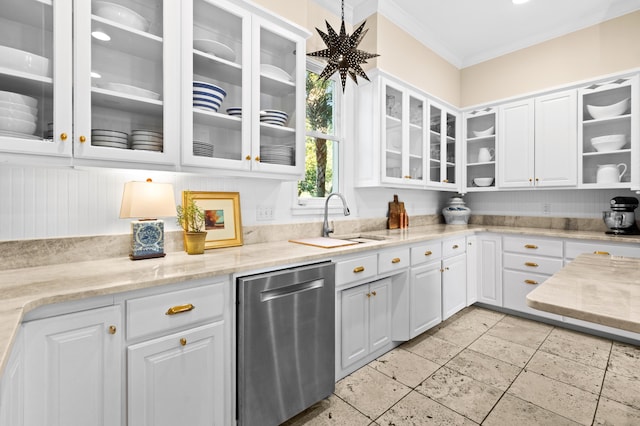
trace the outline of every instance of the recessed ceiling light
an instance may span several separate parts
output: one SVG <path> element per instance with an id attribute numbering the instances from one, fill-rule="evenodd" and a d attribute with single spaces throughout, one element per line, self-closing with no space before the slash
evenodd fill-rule
<path id="1" fill-rule="evenodd" d="M 516 4 L 517 5 L 526 3 L 530 0 L 512 0 L 513 4 Z"/>
<path id="2" fill-rule="evenodd" d="M 99 40 L 104 41 L 110 41 L 111 39 L 111 37 L 109 35 L 102 31 L 93 31 L 91 34 L 93 37 Z"/>

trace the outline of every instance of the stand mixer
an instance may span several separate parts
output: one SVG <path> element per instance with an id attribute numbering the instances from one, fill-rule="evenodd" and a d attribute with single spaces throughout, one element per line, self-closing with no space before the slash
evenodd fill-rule
<path id="1" fill-rule="evenodd" d="M 606 231 L 607 234 L 626 235 L 636 235 L 640 234 L 640 230 L 636 223 L 634 211 L 638 206 L 638 200 L 634 197 L 615 197 L 610 200 L 611 211 L 603 211 L 603 219 L 606 225 L 609 227 L 610 231 Z"/>

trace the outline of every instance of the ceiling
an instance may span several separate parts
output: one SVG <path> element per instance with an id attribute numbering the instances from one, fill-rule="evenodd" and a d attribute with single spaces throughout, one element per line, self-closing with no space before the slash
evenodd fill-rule
<path id="1" fill-rule="evenodd" d="M 458 68 L 462 68 L 572 32 L 640 9 L 640 0 L 533 0 L 521 5 L 514 5 L 511 0 L 345 0 L 345 22 L 357 23 L 377 12 L 389 19 Z M 338 16 L 341 12 L 341 0 L 312 0 Z"/>

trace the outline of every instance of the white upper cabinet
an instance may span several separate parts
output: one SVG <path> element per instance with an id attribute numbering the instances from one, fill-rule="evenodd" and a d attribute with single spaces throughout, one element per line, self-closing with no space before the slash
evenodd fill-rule
<path id="1" fill-rule="evenodd" d="M 478 191 L 495 190 L 496 186 L 496 160 L 498 153 L 496 152 L 497 108 L 493 107 L 489 107 L 472 111 L 465 113 L 463 133 L 466 139 L 464 154 L 464 164 L 466 164 L 464 181 L 467 192 Z"/>
<path id="2" fill-rule="evenodd" d="M 237 6 L 237 2 L 194 0 L 183 3 L 183 27 L 187 29 L 183 33 L 182 76 L 189 76 L 182 83 L 182 163 L 187 166 L 288 175 L 301 175 L 304 169 L 305 71 L 305 33 L 301 30 L 269 19 L 248 9 Z"/>
<path id="3" fill-rule="evenodd" d="M 459 156 L 458 150 L 457 135 L 459 135 L 459 126 L 458 113 L 430 100 L 428 107 L 429 121 L 428 143 L 429 155 L 427 182 L 427 186 L 452 190 L 458 190 Z"/>
<path id="4" fill-rule="evenodd" d="M 41 154 L 69 158 L 72 154 L 71 138 L 72 134 L 72 0 L 0 0 L 0 151 L 12 154 Z"/>
<path id="5" fill-rule="evenodd" d="M 498 141 L 498 180 L 500 188 L 554 187 L 561 186 L 569 187 L 577 184 L 577 133 L 576 126 L 577 120 L 576 91 L 571 90 L 534 98 L 531 98 L 506 104 L 500 106 Z"/>
<path id="6" fill-rule="evenodd" d="M 579 183 L 582 188 L 625 188 L 640 189 L 639 163 L 638 152 L 639 128 L 638 111 L 640 104 L 638 97 L 638 75 L 625 77 L 593 84 L 579 91 L 579 105 L 580 123 L 578 130 L 580 150 L 579 166 Z"/>

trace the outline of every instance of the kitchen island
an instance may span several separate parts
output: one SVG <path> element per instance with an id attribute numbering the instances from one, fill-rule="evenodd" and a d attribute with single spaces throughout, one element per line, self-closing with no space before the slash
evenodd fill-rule
<path id="1" fill-rule="evenodd" d="M 620 256 L 605 256 L 594 254 L 582 254 L 527 295 L 527 304 L 532 308 L 578 319 L 634 332 L 640 332 L 640 274 L 640 259 Z"/>

